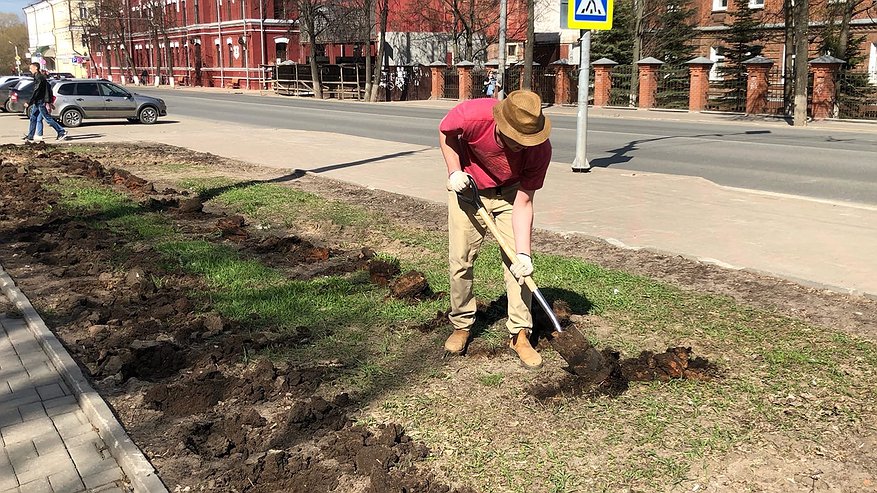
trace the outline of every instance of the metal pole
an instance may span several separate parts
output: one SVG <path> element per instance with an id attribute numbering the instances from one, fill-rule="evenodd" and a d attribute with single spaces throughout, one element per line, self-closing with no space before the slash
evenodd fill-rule
<path id="1" fill-rule="evenodd" d="M 504 78 L 506 66 L 506 41 L 507 19 L 507 0 L 500 0 L 499 38 L 498 41 L 499 44 L 498 71 L 496 84 L 497 88 L 495 92 L 497 99 L 501 100 L 505 98 Z"/>
<path id="2" fill-rule="evenodd" d="M 590 48 L 591 34 L 590 30 L 583 30 L 583 34 L 581 38 L 579 75 L 578 86 L 578 104 L 577 121 L 576 144 L 576 156 L 572 165 L 572 172 L 588 172 L 591 167 L 586 156 L 587 126 L 587 112 L 589 92 L 589 78 Z"/>

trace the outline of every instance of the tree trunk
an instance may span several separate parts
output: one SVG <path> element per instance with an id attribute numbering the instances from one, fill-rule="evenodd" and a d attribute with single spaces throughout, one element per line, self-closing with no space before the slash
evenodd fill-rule
<path id="1" fill-rule="evenodd" d="M 365 72 L 363 75 L 365 78 L 365 90 L 364 94 L 365 98 L 370 98 L 372 84 L 371 47 L 371 35 L 373 23 L 373 11 L 374 3 L 370 0 L 365 0 L 366 18 L 366 29 L 364 29 L 364 39 L 363 54 L 365 58 Z"/>
<path id="2" fill-rule="evenodd" d="M 155 70 L 153 76 L 155 81 L 160 81 L 161 63 L 161 53 L 159 45 L 159 38 L 157 30 L 153 29 L 153 36 L 152 61 L 154 65 Z M 218 59 L 216 63 L 219 63 Z"/>
<path id="3" fill-rule="evenodd" d="M 372 90 L 369 96 L 369 101 L 377 101 L 384 61 L 389 5 L 389 0 L 381 0 L 380 6 L 381 10 L 380 15 L 380 29 L 378 43 L 377 58 L 374 69 Z"/>
<path id="4" fill-rule="evenodd" d="M 785 24 L 784 31 L 784 71 L 783 75 L 784 79 L 783 87 L 784 109 L 785 116 L 792 116 L 794 106 L 793 102 L 795 81 L 794 74 L 794 54 L 795 50 L 794 37 L 795 37 L 793 8 L 791 0 L 784 0 L 784 8 L 783 8 Z"/>
<path id="5" fill-rule="evenodd" d="M 527 0 L 528 13 L 526 42 L 525 49 L 524 66 L 522 86 L 523 89 L 532 90 L 533 64 L 533 55 L 535 40 L 534 26 L 535 8 L 535 0 Z"/>
<path id="6" fill-rule="evenodd" d="M 794 107 L 793 126 L 805 126 L 807 122 L 807 93 L 808 71 L 808 40 L 809 0 L 795 0 L 796 7 L 795 16 L 795 86 Z"/>
<path id="7" fill-rule="evenodd" d="M 850 26 L 854 7 L 856 2 L 852 0 L 847 0 L 844 4 L 844 9 L 842 21 L 838 39 L 838 52 L 835 56 L 841 59 L 847 60 L 847 52 L 850 34 Z"/>
<path id="8" fill-rule="evenodd" d="M 634 0 L 634 41 L 632 57 L 633 59 L 633 65 L 630 82 L 630 89 L 629 104 L 634 107 L 637 105 L 638 93 L 638 72 L 636 62 L 642 58 L 643 30 L 643 20 L 645 8 L 645 0 Z"/>

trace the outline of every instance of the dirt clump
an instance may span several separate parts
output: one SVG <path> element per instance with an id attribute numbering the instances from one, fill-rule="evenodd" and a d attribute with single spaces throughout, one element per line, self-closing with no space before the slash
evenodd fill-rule
<path id="1" fill-rule="evenodd" d="M 380 286 L 389 286 L 393 280 L 402 272 L 398 264 L 398 263 L 375 258 L 371 258 L 368 262 L 368 269 L 371 282 Z"/>
<path id="2" fill-rule="evenodd" d="M 390 296 L 399 299 L 410 299 L 415 300 L 428 298 L 434 295 L 424 274 L 418 271 L 412 270 L 400 276 L 389 284 Z"/>
<path id="3" fill-rule="evenodd" d="M 655 353 L 651 351 L 644 351 L 635 357 L 621 360 L 618 352 L 608 348 L 601 351 L 602 357 L 608 367 L 605 371 L 608 377 L 597 382 L 587 375 L 580 375 L 573 372 L 564 375 L 559 379 L 550 380 L 545 378 L 528 387 L 527 392 L 539 400 L 549 400 L 561 397 L 592 396 L 605 395 L 616 396 L 626 391 L 632 382 L 657 381 L 668 381 L 674 379 L 686 379 L 702 381 L 709 381 L 719 377 L 719 370 L 713 363 L 702 357 L 692 357 L 691 347 L 672 347 L 661 353 Z"/>

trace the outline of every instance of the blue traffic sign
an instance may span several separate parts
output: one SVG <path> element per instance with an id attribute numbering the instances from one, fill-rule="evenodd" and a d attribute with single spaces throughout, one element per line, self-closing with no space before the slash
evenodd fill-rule
<path id="1" fill-rule="evenodd" d="M 613 0 L 571 0 L 568 5 L 567 18 L 568 28 L 579 29 L 607 30 L 612 28 Z"/>

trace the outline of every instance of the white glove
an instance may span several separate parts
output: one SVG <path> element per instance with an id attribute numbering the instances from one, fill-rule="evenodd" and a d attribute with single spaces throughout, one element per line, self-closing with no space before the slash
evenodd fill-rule
<path id="1" fill-rule="evenodd" d="M 531 258 L 529 255 L 522 253 L 517 253 L 515 261 L 510 267 L 510 271 L 515 277 L 521 285 L 523 285 L 525 277 L 532 275 L 534 269 Z"/>
<path id="2" fill-rule="evenodd" d="M 455 171 L 450 174 L 447 184 L 448 191 L 461 192 L 470 186 L 470 175 L 462 171 Z"/>

